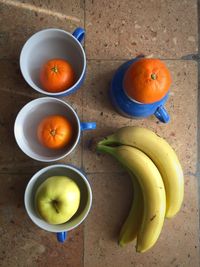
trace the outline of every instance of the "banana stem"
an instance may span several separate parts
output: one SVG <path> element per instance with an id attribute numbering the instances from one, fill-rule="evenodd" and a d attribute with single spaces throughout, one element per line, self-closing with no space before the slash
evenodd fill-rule
<path id="1" fill-rule="evenodd" d="M 106 137 L 101 141 L 97 143 L 100 145 L 112 145 L 117 144 L 115 145 L 120 144 L 115 140 L 115 136 L 113 135 L 111 135 Z"/>
<path id="2" fill-rule="evenodd" d="M 115 152 L 115 148 L 113 147 L 108 146 L 104 145 L 103 144 L 99 142 L 100 143 L 98 143 L 96 148 L 98 152 L 102 152 L 105 153 L 110 154 L 115 157 L 116 157 Z"/>

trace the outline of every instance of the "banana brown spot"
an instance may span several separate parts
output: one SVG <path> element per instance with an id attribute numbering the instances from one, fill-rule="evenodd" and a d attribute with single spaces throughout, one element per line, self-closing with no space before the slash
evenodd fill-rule
<path id="1" fill-rule="evenodd" d="M 155 219 L 156 215 L 156 214 L 150 218 L 150 221 L 153 221 Z"/>

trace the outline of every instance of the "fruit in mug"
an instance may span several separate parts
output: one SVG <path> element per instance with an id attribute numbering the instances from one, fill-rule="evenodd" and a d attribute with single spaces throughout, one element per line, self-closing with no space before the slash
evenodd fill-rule
<path id="1" fill-rule="evenodd" d="M 44 220 L 50 224 L 61 224 L 66 222 L 75 214 L 78 209 L 80 202 L 80 191 L 78 185 L 71 179 L 67 177 L 63 176 L 53 176 L 46 179 L 38 188 L 35 195 L 35 203 L 36 209 L 39 214 Z"/>
<path id="2" fill-rule="evenodd" d="M 125 74 L 123 82 L 124 89 L 128 96 L 137 101 L 145 104 L 152 103 L 158 101 L 164 97 L 168 91 L 170 87 L 171 83 L 171 76 L 169 71 L 165 64 L 161 60 L 157 59 L 143 58 L 137 61 L 131 65 Z"/>
<path id="3" fill-rule="evenodd" d="M 49 92 L 54 93 L 61 92 L 71 87 L 75 82 L 75 73 L 70 63 L 65 60 L 61 59 L 52 59 L 45 63 L 42 67 L 40 73 L 40 81 L 43 88 L 45 90 Z"/>
<path id="4" fill-rule="evenodd" d="M 59 149 L 69 144 L 72 138 L 72 133 L 73 131 L 72 126 L 68 119 L 66 117 L 59 115 L 51 115 L 53 116 L 48 116 L 46 117 L 39 123 L 37 131 L 37 135 L 40 142 L 41 143 L 46 147 L 50 148 L 51 149 Z"/>

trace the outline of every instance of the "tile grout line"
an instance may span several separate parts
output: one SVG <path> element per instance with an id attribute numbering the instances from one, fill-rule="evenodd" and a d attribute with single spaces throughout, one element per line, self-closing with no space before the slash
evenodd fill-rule
<path id="1" fill-rule="evenodd" d="M 200 55 L 198 54 L 192 54 L 184 56 L 177 58 L 162 58 L 156 57 L 154 58 L 159 58 L 160 60 L 175 61 L 198 61 L 196 62 L 200 61 Z M 127 61 L 131 59 L 131 57 L 127 58 L 89 58 L 88 56 L 87 60 L 90 61 L 106 61 L 110 62 L 114 61 L 118 62 L 119 61 Z M 132 58 L 134 58 L 133 56 Z"/>
<path id="2" fill-rule="evenodd" d="M 177 58 L 162 58 L 156 57 L 154 58 L 159 58 L 160 60 L 175 61 L 193 61 L 200 62 L 200 54 L 192 54 L 184 56 Z M 124 58 L 92 58 L 86 57 L 86 60 L 89 61 L 103 61 L 114 62 L 127 61 L 134 57 Z M 18 61 L 18 59 L 16 58 L 5 57 L 3 58 L 0 57 L 0 61 Z M 85 48 L 85 39 L 84 41 L 84 50 Z M 85 28 L 85 24 L 84 22 L 84 26 Z"/>
<path id="3" fill-rule="evenodd" d="M 82 240 L 83 244 L 82 244 L 83 246 L 83 250 L 82 261 L 83 267 L 85 267 L 85 222 L 83 225 L 83 242 Z M 84 166 L 83 161 L 83 156 L 84 146 L 83 141 L 81 143 L 81 168 L 82 170 Z M 86 0 L 82 1 L 84 2 L 84 29 L 86 32 Z M 83 99 L 84 95 L 84 91 L 82 89 L 82 101 L 81 99 L 82 105 L 82 121 L 84 116 L 83 111 L 83 106 L 84 102 Z M 86 51 L 86 37 L 87 33 L 85 34 L 84 43 L 84 51 Z M 87 54 L 86 56 L 86 73 L 87 71 Z M 83 133 L 82 135 L 82 140 L 83 140 Z"/>
<path id="4" fill-rule="evenodd" d="M 199 44 L 200 36 L 200 27 L 198 22 L 200 17 L 200 1 L 198 0 L 197 3 L 197 12 L 198 18 L 197 16 L 198 30 L 198 54 L 196 59 L 197 59 L 197 98 L 197 108 L 198 106 L 197 113 L 197 161 L 196 165 L 197 181 L 198 185 L 197 183 L 198 203 L 198 212 L 200 209 L 200 144 L 198 141 L 200 137 L 200 126 L 198 122 L 200 121 L 200 109 L 199 105 L 200 101 L 200 95 L 199 91 L 200 87 L 200 42 Z M 199 213 L 199 245 L 200 243 L 200 211 Z M 200 254 L 200 245 L 199 247 L 199 256 Z"/>
<path id="5" fill-rule="evenodd" d="M 102 59 L 96 58 L 97 59 L 93 58 L 87 58 L 87 61 L 95 61 L 99 62 L 101 61 L 114 62 L 118 62 L 131 60 L 131 58 L 125 58 L 127 59 L 122 58 L 116 59 L 117 58 L 113 59 L 109 59 L 101 58 Z M 190 58 L 192 59 L 180 58 L 159 58 L 160 60 L 167 61 L 198 61 L 196 62 L 200 61 L 200 59 L 194 59 Z"/>
<path id="6" fill-rule="evenodd" d="M 105 175 L 114 174 L 126 174 L 127 176 L 127 171 L 121 170 L 122 171 L 117 171 L 113 172 L 109 171 L 91 171 L 89 172 L 85 171 L 86 175 L 96 175 L 107 174 Z M 32 175 L 32 172 L 31 171 L 19 172 L 21 173 L 17 172 L 14 172 L 0 171 L 0 175 L 20 175 L 18 174 L 25 175 Z M 199 176 L 200 172 L 198 171 L 195 173 L 190 172 L 186 172 L 185 171 L 184 176 L 192 176 L 198 178 L 199 178 Z M 33 171 L 34 173 L 38 171 L 33 169 L 32 171 Z M 44 167 L 39 167 L 40 169 Z"/>
<path id="7" fill-rule="evenodd" d="M 200 101 L 200 96 L 199 92 L 200 86 L 199 87 L 200 81 L 200 62 L 198 62 L 198 67 L 197 65 L 198 71 L 197 69 L 198 75 L 198 79 L 197 84 L 198 82 L 197 90 L 198 88 L 197 93 L 198 93 L 197 100 L 198 109 L 197 110 L 197 156 L 196 171 L 197 183 L 198 189 L 197 187 L 198 199 L 198 210 L 200 211 L 200 161 L 199 163 L 200 157 L 200 143 L 198 141 L 200 138 L 200 126 L 198 122 L 200 121 L 200 109 L 199 105 Z M 200 231 L 199 233 L 199 244 L 200 242 Z M 200 212 L 199 213 L 199 223 L 200 221 Z M 200 229 L 200 222 L 199 224 L 199 231 Z M 199 248 L 199 254 L 200 252 L 200 246 Z"/>
<path id="8" fill-rule="evenodd" d="M 197 108 L 198 106 L 197 114 L 197 164 L 196 171 L 198 175 L 200 172 L 200 142 L 198 142 L 199 139 L 200 141 L 200 124 L 199 126 L 200 118 L 200 109 L 199 105 L 200 101 L 200 96 L 199 92 L 200 86 L 200 77 L 199 79 L 200 71 L 200 62 L 198 59 L 197 64 L 197 78 L 197 94 L 198 92 L 197 99 Z M 199 44 L 200 37 L 199 33 L 200 29 L 200 26 L 198 22 L 199 21 L 200 13 L 200 1 L 198 0 L 197 3 L 197 11 L 198 35 L 198 55 L 200 52 L 200 42 Z M 199 205 L 198 211 L 200 208 L 200 177 L 198 177 L 197 182 L 197 186 L 198 186 L 197 190 L 198 194 L 198 207 Z M 200 232 L 200 211 L 199 214 L 199 221 L 198 219 L 199 225 L 199 234 Z M 199 258 L 200 256 L 200 245 L 199 247 Z M 199 245 L 200 243 L 200 233 L 199 235 Z"/>

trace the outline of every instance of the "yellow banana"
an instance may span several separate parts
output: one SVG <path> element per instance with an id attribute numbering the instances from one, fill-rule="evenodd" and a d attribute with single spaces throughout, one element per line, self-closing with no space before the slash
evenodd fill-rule
<path id="1" fill-rule="evenodd" d="M 138 148 L 150 157 L 157 167 L 162 177 L 165 186 L 166 194 L 166 217 L 170 218 L 177 214 L 181 207 L 183 201 L 184 193 L 184 180 L 182 168 L 180 163 L 174 150 L 164 139 L 160 137 L 150 130 L 144 128 L 127 126 L 120 129 L 113 134 L 103 139 L 99 144 L 106 145 L 111 145 L 115 144 L 118 145 L 127 145 Z"/>
<path id="2" fill-rule="evenodd" d="M 143 207 L 143 198 L 141 189 L 136 177 L 135 178 L 131 172 L 130 171 L 131 180 L 132 178 L 133 191 L 134 193 L 131 208 L 127 217 L 120 231 L 119 238 L 119 245 L 122 246 L 122 247 L 131 242 L 136 238 L 141 224 L 142 223 Z"/>
<path id="3" fill-rule="evenodd" d="M 133 147 L 129 146 L 119 146 L 115 147 L 105 146 L 98 143 L 97 148 L 98 151 L 103 152 L 110 154 L 116 158 L 123 166 L 134 174 L 138 181 L 142 190 L 144 205 L 142 220 L 142 222 L 138 232 L 137 238 L 136 251 L 139 252 L 144 252 L 151 248 L 155 243 L 159 236 L 163 226 L 166 209 L 166 199 L 165 190 L 162 178 L 157 168 L 149 157 L 139 150 Z M 130 223 L 127 227 L 132 227 L 131 220 Z"/>

